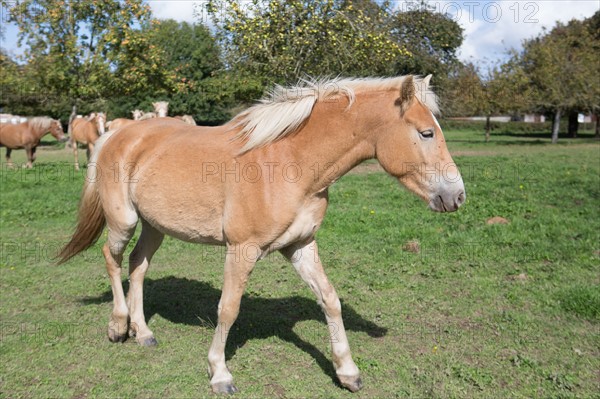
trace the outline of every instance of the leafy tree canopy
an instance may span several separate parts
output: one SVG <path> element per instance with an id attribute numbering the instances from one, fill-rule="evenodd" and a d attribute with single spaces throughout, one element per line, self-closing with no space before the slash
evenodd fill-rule
<path id="1" fill-rule="evenodd" d="M 320 2 L 296 0 L 273 0 L 246 2 L 235 0 L 211 0 L 208 4 L 208 10 L 219 29 L 219 38 L 223 46 L 228 66 L 235 70 L 242 70 L 272 82 L 287 82 L 306 77 L 306 75 L 317 76 L 346 75 L 350 76 L 387 75 L 393 72 L 394 61 L 399 57 L 405 57 L 410 55 L 403 45 L 393 40 L 388 31 L 389 15 L 386 4 L 379 5 L 370 0 L 354 1 L 327 0 Z"/>

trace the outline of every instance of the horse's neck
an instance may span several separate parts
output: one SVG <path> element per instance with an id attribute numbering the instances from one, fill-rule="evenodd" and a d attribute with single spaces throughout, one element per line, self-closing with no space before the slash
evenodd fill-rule
<path id="1" fill-rule="evenodd" d="M 99 135 L 99 124 L 97 119 L 95 118 L 91 121 L 91 125 L 93 130 L 96 135 Z"/>
<path id="2" fill-rule="evenodd" d="M 34 127 L 30 125 L 29 130 L 32 136 L 37 140 L 39 140 L 48 133 L 49 133 L 49 127 L 38 126 Z"/>
<path id="3" fill-rule="evenodd" d="M 356 103 L 351 110 L 346 110 L 347 101 L 336 104 L 317 104 L 310 119 L 298 134 L 290 140 L 302 166 L 310 168 L 306 172 L 311 179 L 311 188 L 318 191 L 327 187 L 364 160 L 375 158 L 375 148 L 372 141 L 360 133 L 364 130 L 363 122 L 364 118 L 359 117 L 355 108 Z"/>

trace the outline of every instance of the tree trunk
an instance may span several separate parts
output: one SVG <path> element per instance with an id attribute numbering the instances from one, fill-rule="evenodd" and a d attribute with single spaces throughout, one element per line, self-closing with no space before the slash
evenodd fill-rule
<path id="1" fill-rule="evenodd" d="M 558 142 L 558 138 L 560 123 L 561 113 L 561 109 L 557 109 L 555 112 L 552 128 L 552 143 L 555 143 L 554 144 Z"/>
<path id="2" fill-rule="evenodd" d="M 578 117 L 578 112 L 571 112 L 570 114 L 569 112 L 568 127 L 568 133 L 570 137 L 575 138 L 577 137 L 578 130 L 579 126 Z"/>
<path id="3" fill-rule="evenodd" d="M 489 142 L 490 138 L 491 124 L 491 115 L 487 115 L 486 118 L 485 137 L 485 142 Z"/>

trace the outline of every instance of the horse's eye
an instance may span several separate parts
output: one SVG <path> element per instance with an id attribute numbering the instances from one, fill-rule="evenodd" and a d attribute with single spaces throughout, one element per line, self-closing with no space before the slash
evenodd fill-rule
<path id="1" fill-rule="evenodd" d="M 422 138 L 427 139 L 432 138 L 434 135 L 434 131 L 430 129 L 422 131 L 419 132 L 419 133 Z"/>

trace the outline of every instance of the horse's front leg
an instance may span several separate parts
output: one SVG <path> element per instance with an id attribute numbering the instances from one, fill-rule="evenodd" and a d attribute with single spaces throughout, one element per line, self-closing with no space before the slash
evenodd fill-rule
<path id="1" fill-rule="evenodd" d="M 249 276 L 255 264 L 257 256 L 249 256 L 243 245 L 228 246 L 225 264 L 223 289 L 218 308 L 218 324 L 208 354 L 209 372 L 212 389 L 215 393 L 222 393 L 231 394 L 238 390 L 233 384 L 233 378 L 226 365 L 225 358 L 225 348 L 228 334 L 238 315 L 241 300 Z"/>
<path id="2" fill-rule="evenodd" d="M 318 303 L 323 309 L 329 327 L 333 361 L 338 378 L 341 384 L 352 392 L 356 392 L 362 388 L 362 383 L 358 369 L 352 358 L 342 318 L 341 303 L 335 290 L 328 280 L 319 257 L 316 241 L 313 241 L 307 245 L 293 245 L 281 251 L 292 263 L 298 273 L 316 295 Z"/>
<path id="3" fill-rule="evenodd" d="M 6 159 L 7 167 L 12 169 L 14 166 L 13 162 L 12 164 L 11 155 L 12 149 L 7 147 L 6 150 Z"/>
<path id="4" fill-rule="evenodd" d="M 28 160 L 28 161 L 25 166 L 27 168 L 32 168 L 33 164 L 33 162 L 35 159 L 35 155 L 36 147 L 27 147 L 25 148 Z"/>

